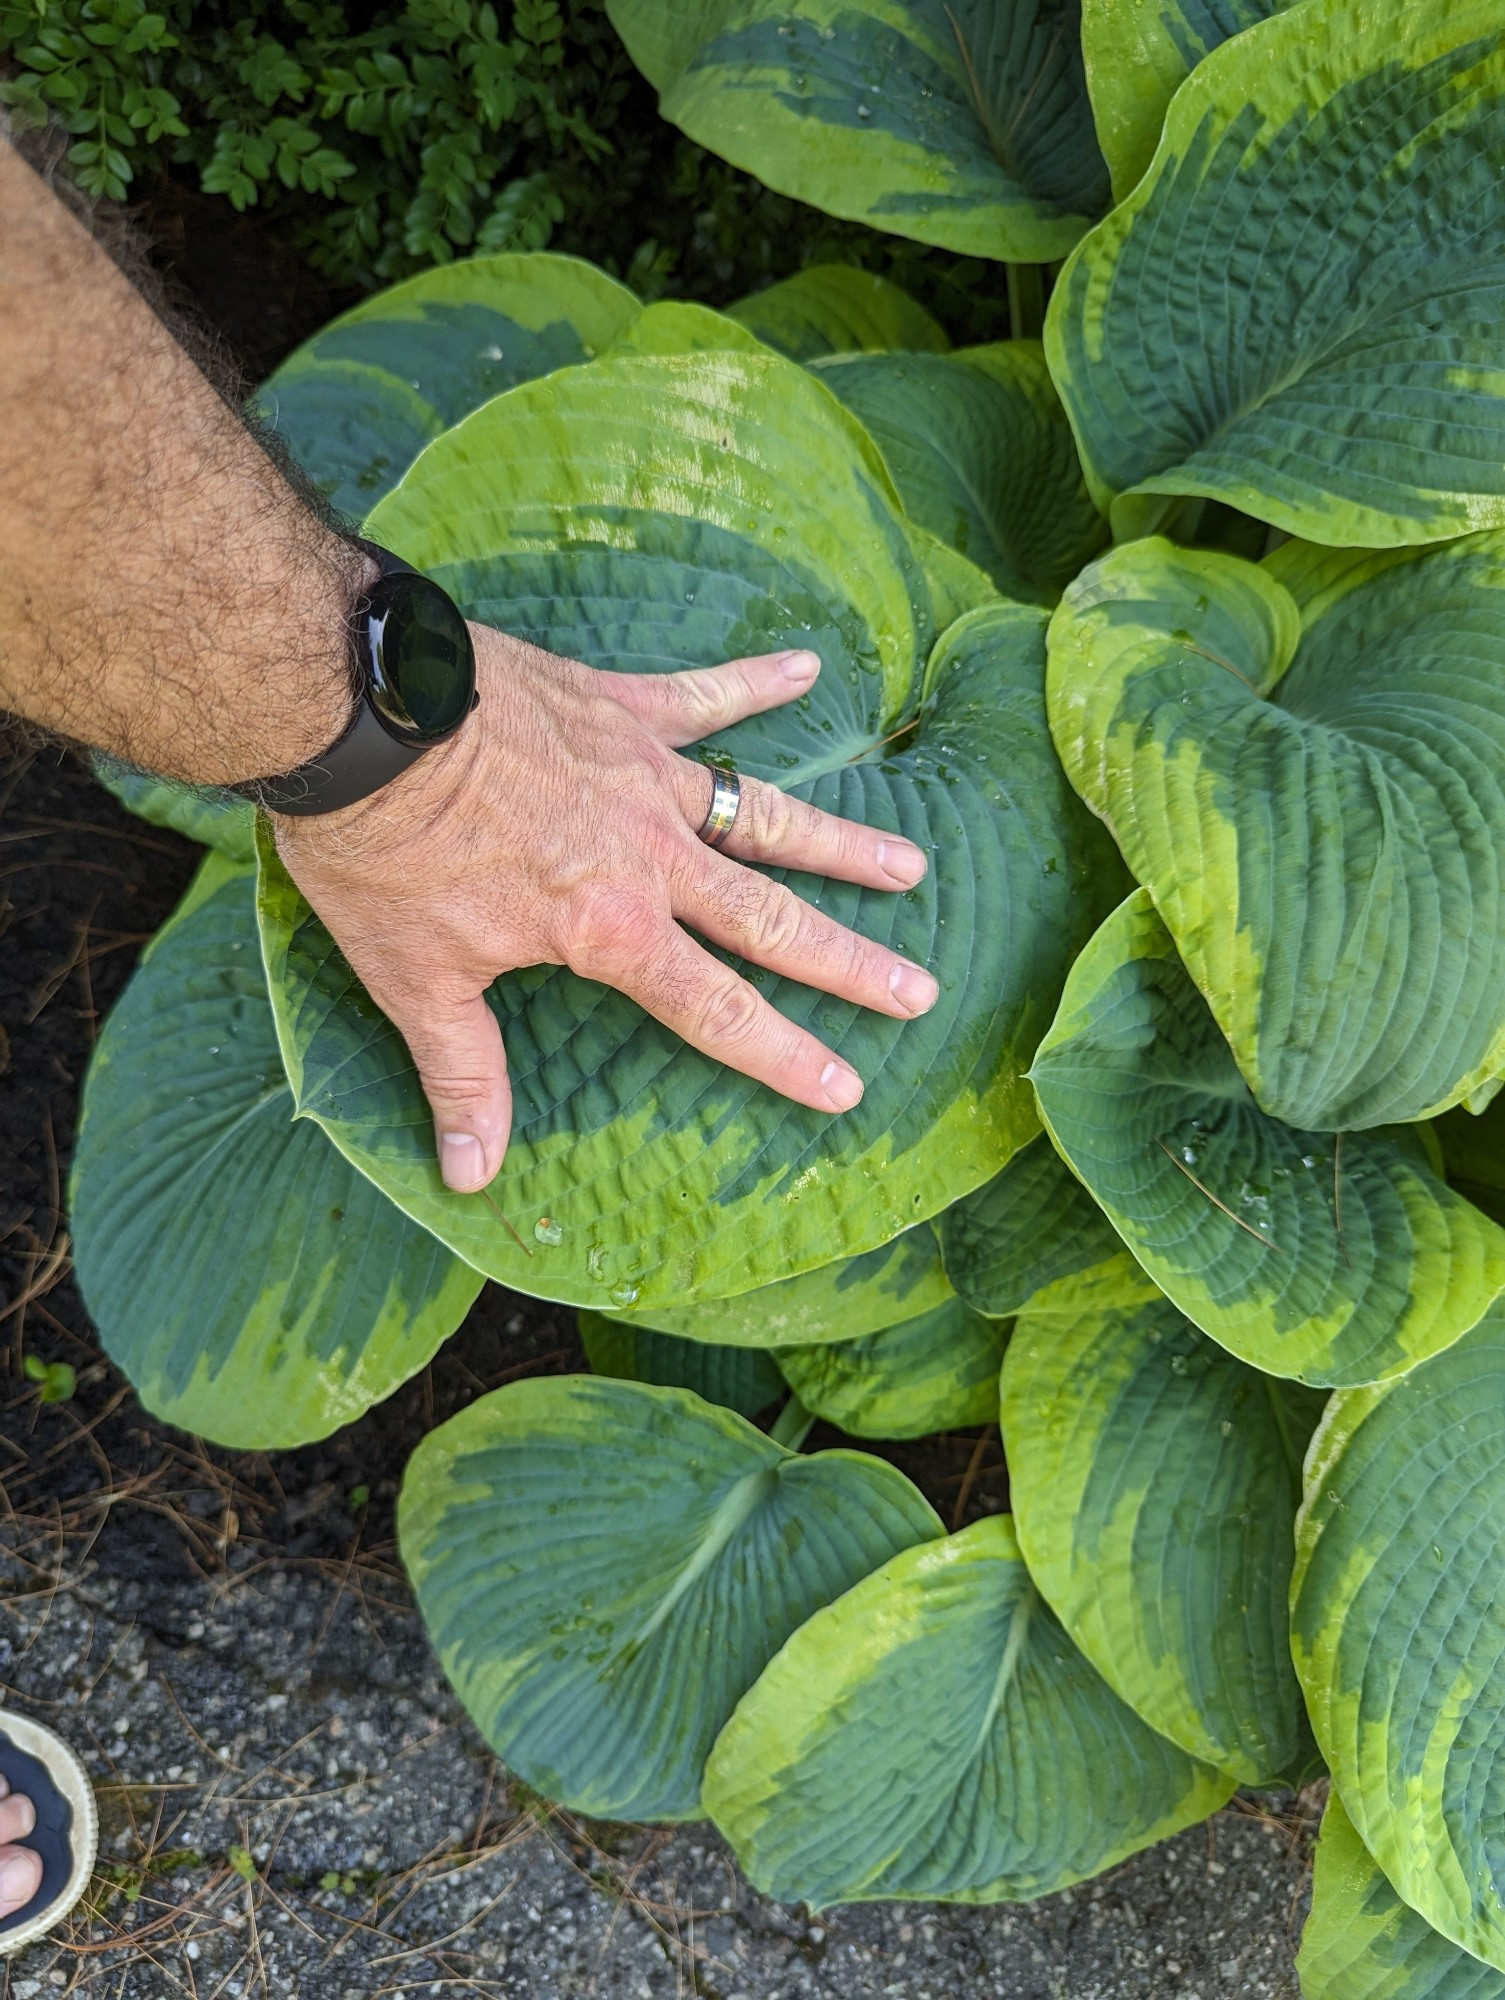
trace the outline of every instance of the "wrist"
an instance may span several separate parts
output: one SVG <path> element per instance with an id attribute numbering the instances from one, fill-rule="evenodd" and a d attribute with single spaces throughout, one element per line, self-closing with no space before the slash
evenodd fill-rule
<path id="1" fill-rule="evenodd" d="M 507 643 L 502 635 L 484 626 L 469 626 L 476 655 L 477 711 L 460 730 L 419 757 L 407 768 L 371 794 L 335 811 L 303 817 L 272 812 L 279 849 L 288 854 L 332 840 L 347 855 L 390 851 L 395 842 L 423 842 L 475 786 L 476 773 L 484 756 L 485 716 L 479 711 L 494 708 L 497 642 Z"/>

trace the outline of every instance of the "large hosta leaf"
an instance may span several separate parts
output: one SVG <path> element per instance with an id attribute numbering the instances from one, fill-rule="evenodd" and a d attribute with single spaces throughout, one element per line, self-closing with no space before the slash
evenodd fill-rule
<path id="1" fill-rule="evenodd" d="M 851 1435 L 878 1438 L 906 1438 L 993 1421 L 998 1413 L 998 1372 L 1009 1330 L 1008 1322 L 984 1317 L 955 1297 L 935 1309 L 854 1341 L 779 1349 L 778 1367 L 807 1409 Z"/>
<path id="2" fill-rule="evenodd" d="M 1191 1320 L 1232 1352 L 1262 1370 L 1319 1384 L 1360 1383 L 1396 1373 L 1446 1346 L 1479 1318 L 1505 1283 L 1505 1232 L 1442 1182 L 1423 1128 L 1397 1126 L 1337 1135 L 1288 1127 L 1259 1110 L 1145 890 L 1139 890 L 1109 918 L 1074 966 L 1055 1022 L 1040 1048 L 1032 1073 L 1045 1121 L 1055 1141 L 1151 1277 Z"/>
<path id="3" fill-rule="evenodd" d="M 1315 1857 L 1311 1909 L 1303 1931 L 1296 1966 L 1305 2000 L 1505 2000 L 1505 1976 L 1441 1936 L 1399 1897 L 1357 1835 L 1335 1786 L 1329 1795 Z"/>
<path id="4" fill-rule="evenodd" d="M 901 1554 L 801 1627 L 742 1701 L 716 1744 L 706 1774 L 704 1803 L 754 1883 L 767 1893 L 813 1905 L 896 1896 L 980 1902 L 1028 1899 L 1083 1879 L 1211 1812 L 1230 1794 L 1233 1784 L 1154 1733 L 1117 1698 L 1068 1638 L 1029 1580 L 1009 1517 L 996 1515 L 942 1541 Z"/>
<path id="5" fill-rule="evenodd" d="M 1114 1262 L 1043 1290 L 1017 1321 L 1001 1375 L 1003 1425 L 1014 1520 L 1031 1574 L 1072 1637 L 1117 1693 L 1160 1733 L 1245 1782 L 1268 1781 L 1291 1766 L 1302 1744 L 1301 1701 L 1288 1650 L 1287 1599 L 1302 1453 L 1322 1408 L 1317 1394 L 1257 1372 L 1204 1339 L 1122 1251 Z"/>
<path id="6" fill-rule="evenodd" d="M 579 1331 L 594 1373 L 625 1380 L 690 1390 L 706 1400 L 753 1418 L 787 1393 L 786 1379 L 770 1355 L 754 1348 L 719 1345 L 679 1337 L 585 1310 L 579 1316 Z"/>
<path id="7" fill-rule="evenodd" d="M 446 1674 L 489 1742 L 526 1781 L 579 1810 L 610 1818 L 697 1818 L 704 1758 L 733 1705 L 795 1628 L 897 1551 L 940 1534 L 940 1523 L 914 1487 L 889 1465 L 855 1452 L 795 1456 L 735 1415 L 684 1391 L 585 1377 L 526 1380 L 489 1395 L 429 1435 L 409 1463 L 399 1503 L 399 1543 Z"/>
<path id="8" fill-rule="evenodd" d="M 1133 871 L 1147 887 L 1262 1106 L 1290 1123 L 1332 1130 L 1422 1118 L 1480 1089 L 1505 1065 L 1505 773 L 1505 534 L 1491 531 L 1438 549 L 1377 555 L 1282 550 L 1272 573 L 1237 558 L 1153 540 L 1113 551 L 1072 586 L 1051 624 L 1048 699 L 1056 744 L 1076 789 L 1108 823 Z"/>
<path id="9" fill-rule="evenodd" d="M 1270 17 L 1291 0 L 1082 0 L 1082 40 L 1085 72 L 1099 142 L 1109 168 L 1116 200 L 1123 201 L 1144 173 L 1159 141 L 1166 108 L 1179 85 L 1206 55 L 1234 35 Z"/>
<path id="10" fill-rule="evenodd" d="M 813 903 L 935 969 L 943 994 L 932 1015 L 904 1025 L 764 975 L 766 995 L 841 1051 L 868 1083 L 863 1104 L 839 1121 L 803 1109 L 690 1051 L 627 1000 L 555 967 L 503 979 L 491 994 L 509 1044 L 515 1107 L 512 1145 L 491 1199 L 447 1194 L 434 1166 L 430 1115 L 399 1039 L 358 990 L 328 937 L 268 856 L 262 881 L 265 938 L 286 1058 L 300 1103 L 386 1192 L 479 1267 L 538 1293 L 595 1306 L 671 1305 L 741 1292 L 875 1247 L 994 1173 L 1037 1125 L 1025 1068 L 1103 888 L 1105 837 L 1069 794 L 1043 719 L 1043 614 L 997 602 L 961 618 L 938 645 L 931 587 L 868 439 L 806 370 L 769 353 L 606 361 L 523 387 L 445 435 L 373 517 L 372 533 L 441 580 L 474 615 L 592 663 L 648 671 L 801 643 L 821 653 L 825 672 L 800 704 L 737 726 L 717 746 L 740 765 L 828 808 L 909 834 L 933 855 L 925 884 L 898 898 L 797 877 Z M 497 1204 L 534 1254 L 525 1256 L 492 1205 Z"/>
<path id="11" fill-rule="evenodd" d="M 901 354 L 839 356 L 818 366 L 819 378 L 858 416 L 879 447 L 909 516 L 988 572 L 1000 589 L 1015 599 L 1052 604 L 1104 539 L 1105 527 L 1085 485 L 1072 436 L 1037 343 L 1023 340 L 992 344 L 947 355 Z"/>
<path id="12" fill-rule="evenodd" d="M 1061 258 L 1108 202 L 1108 178 L 1094 133 L 1081 66 L 1077 0 L 822 0 L 793 10 L 775 0 L 609 0 L 608 12 L 634 59 L 660 93 L 660 110 L 690 136 L 779 191 L 846 218 L 972 255 L 1031 262 Z"/>
<path id="13" fill-rule="evenodd" d="M 491 398 L 515 385 L 602 353 L 641 309 L 634 294 L 584 261 L 545 253 L 508 253 L 467 259 L 424 272 L 365 301 L 324 328 L 284 361 L 258 392 L 256 405 L 310 477 L 341 511 L 359 522 L 398 481 L 426 443 Z"/>
<path id="14" fill-rule="evenodd" d="M 779 1348 L 801 1343 L 827 1343 L 859 1338 L 941 1306 L 955 1295 L 943 1268 L 935 1231 L 929 1223 L 916 1226 L 872 1251 L 730 1297 L 717 1299 L 713 1307 L 660 1305 L 610 1315 L 685 1338 L 733 1346 Z"/>
<path id="15" fill-rule="evenodd" d="M 85 1087 L 70 1197 L 76 1271 L 104 1347 L 132 1381 L 147 1409 L 187 1430 L 241 1448 L 288 1447 L 321 1437 L 352 1420 L 420 1370 L 463 1317 L 483 1281 L 358 1174 L 311 1123 L 294 1120 L 259 958 L 252 873 L 211 855 L 177 913 L 152 942 L 99 1038 Z"/>
<path id="16" fill-rule="evenodd" d="M 1086 1270 L 1120 1254 L 1122 1240 L 1044 1134 L 1024 1147 L 994 1179 L 946 1209 L 937 1226 L 946 1274 L 961 1296 L 978 1311 L 997 1317 L 1018 1312 L 1036 1293 L 1059 1278 Z"/>
<path id="17" fill-rule="evenodd" d="M 206 790 L 173 783 L 99 756 L 92 762 L 95 778 L 127 809 L 149 823 L 176 831 L 240 863 L 251 863 L 255 857 L 255 808 L 249 800 L 221 790 Z"/>
<path id="18" fill-rule="evenodd" d="M 741 323 L 767 345 L 795 360 L 805 361 L 840 352 L 894 350 L 944 352 L 951 344 L 943 328 L 902 289 L 876 274 L 848 265 L 814 265 L 727 308 L 728 316 Z"/>
<path id="19" fill-rule="evenodd" d="M 1152 167 L 1127 200 L 1079 246 L 1058 283 L 1047 320 L 1046 347 L 1093 483 L 1124 533 L 1145 532 L 1182 495 L 1208 495 L 1316 542 L 1373 547 L 1428 542 L 1505 521 L 1505 389 L 1498 330 L 1505 265 L 1505 57 L 1498 0 L 1457 0 L 1429 9 L 1409 0 L 1319 0 L 1281 13 L 1214 50 L 1172 100 Z"/>
<path id="20" fill-rule="evenodd" d="M 1292 1597 L 1292 1645 L 1313 1726 L 1359 1836 L 1407 1902 L 1452 1941 L 1505 1971 L 1505 1596 L 1499 1585 L 1505 1553 L 1505 1312 L 1498 1306 L 1451 1348 L 1393 1383 L 1336 1396 L 1309 1454 Z"/>

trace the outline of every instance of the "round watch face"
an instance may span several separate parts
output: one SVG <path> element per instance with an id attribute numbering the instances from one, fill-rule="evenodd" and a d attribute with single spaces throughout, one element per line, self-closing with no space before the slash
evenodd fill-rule
<path id="1" fill-rule="evenodd" d="M 386 727 L 403 740 L 420 744 L 437 742 L 457 729 L 470 709 L 475 687 L 475 657 L 468 629 L 461 611 L 438 585 L 415 573 L 383 576 L 369 592 L 363 616 L 366 628 L 370 704 Z"/>

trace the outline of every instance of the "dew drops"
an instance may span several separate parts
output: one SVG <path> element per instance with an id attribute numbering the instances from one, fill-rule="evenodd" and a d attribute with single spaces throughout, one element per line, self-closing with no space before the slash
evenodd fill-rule
<path id="1" fill-rule="evenodd" d="M 564 1232 L 561 1225 L 551 1217 L 544 1216 L 535 1221 L 533 1232 L 536 1241 L 542 1245 L 553 1246 L 558 1245 L 562 1240 Z"/>
<path id="2" fill-rule="evenodd" d="M 627 1308 L 636 1303 L 639 1295 L 639 1286 L 624 1281 L 611 1289 L 610 1296 L 619 1307 Z"/>
<path id="3" fill-rule="evenodd" d="M 859 104 L 857 108 L 857 116 L 860 121 L 867 122 L 871 119 L 871 110 L 869 106 Z"/>
<path id="4" fill-rule="evenodd" d="M 1221 1422 L 1220 1427 L 1221 1434 L 1225 1439 L 1232 1435 L 1233 1425 L 1231 1420 L 1226 1419 Z"/>

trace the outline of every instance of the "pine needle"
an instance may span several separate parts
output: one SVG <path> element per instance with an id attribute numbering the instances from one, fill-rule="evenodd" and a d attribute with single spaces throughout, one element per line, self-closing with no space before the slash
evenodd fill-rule
<path id="1" fill-rule="evenodd" d="M 1238 1215 L 1205 1186 L 1157 1135 L 1156 1143 L 1171 1161 L 1214 1206 L 1265 1246 L 1278 1254 L 1283 1254 L 1278 1246 Z"/>

